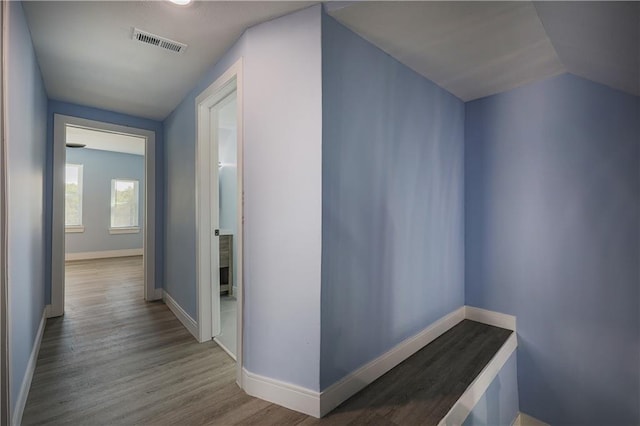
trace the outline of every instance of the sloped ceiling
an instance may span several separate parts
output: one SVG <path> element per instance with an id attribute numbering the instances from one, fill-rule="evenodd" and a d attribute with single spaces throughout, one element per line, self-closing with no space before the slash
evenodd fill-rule
<path id="1" fill-rule="evenodd" d="M 177 6 L 165 1 L 137 1 L 133 2 L 111 1 L 26 1 L 23 5 L 47 92 L 50 98 L 158 120 L 164 119 L 195 85 L 205 70 L 220 57 L 240 36 L 246 28 L 309 6 L 311 2 L 198 2 L 185 7 Z M 187 50 L 181 55 L 131 40 L 134 27 L 187 44 Z"/>
<path id="2" fill-rule="evenodd" d="M 636 95 L 640 95 L 640 2 L 536 2 L 535 7 L 549 37 L 560 59 L 569 72 Z"/>
<path id="3" fill-rule="evenodd" d="M 620 2 L 376 2 L 326 2 L 329 14 L 403 63 L 466 101 L 497 93 L 564 72 L 569 72 L 636 95 L 640 95 L 640 1 Z M 164 1 L 144 1 L 131 2 L 90 1 L 86 2 L 47 1 L 23 3 L 49 98 L 160 120 L 164 119 L 194 86 L 204 71 L 222 55 L 249 26 L 310 6 L 313 2 L 197 2 L 187 7 L 179 7 Z M 131 38 L 133 26 L 189 45 L 186 53 L 177 54 L 134 42 Z"/>
<path id="4" fill-rule="evenodd" d="M 403 63 L 466 101 L 505 91 L 527 83 L 565 72 L 570 72 L 636 95 L 640 95 L 638 86 L 640 78 L 638 70 L 640 13 L 638 2 L 456 2 L 354 2 L 326 7 L 329 14 Z"/>

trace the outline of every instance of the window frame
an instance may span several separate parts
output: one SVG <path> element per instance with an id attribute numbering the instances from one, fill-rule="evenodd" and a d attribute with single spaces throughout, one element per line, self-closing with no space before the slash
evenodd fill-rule
<path id="1" fill-rule="evenodd" d="M 110 222 L 109 230 L 110 234 L 123 234 L 140 233 L 140 191 L 139 193 L 140 182 L 138 179 L 126 178 L 113 178 L 111 181 L 111 191 L 110 214 Z M 124 226 L 113 226 L 113 210 L 116 204 L 116 195 L 117 193 L 116 186 L 118 182 L 132 182 L 134 185 L 134 194 L 136 211 L 135 218 L 135 224 Z"/>
<path id="2" fill-rule="evenodd" d="M 84 180 L 83 172 L 84 166 L 83 164 L 69 163 L 65 163 L 65 233 L 83 233 L 85 229 L 83 223 L 83 178 Z M 66 169 L 69 165 L 77 168 L 78 172 L 78 184 L 79 206 L 78 205 L 80 224 L 67 225 L 66 220 L 67 219 L 66 212 Z"/>

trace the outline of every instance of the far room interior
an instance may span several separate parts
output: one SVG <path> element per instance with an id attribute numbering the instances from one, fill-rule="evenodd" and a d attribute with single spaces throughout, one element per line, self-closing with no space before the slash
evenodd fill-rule
<path id="1" fill-rule="evenodd" d="M 145 141 L 143 137 L 75 126 L 65 125 L 65 192 L 64 196 L 65 220 L 65 311 L 72 315 L 79 309 L 94 309 L 93 301 L 99 301 L 111 292 L 114 286 L 131 286 L 126 293 L 130 300 L 144 301 L 143 273 L 145 207 Z"/>

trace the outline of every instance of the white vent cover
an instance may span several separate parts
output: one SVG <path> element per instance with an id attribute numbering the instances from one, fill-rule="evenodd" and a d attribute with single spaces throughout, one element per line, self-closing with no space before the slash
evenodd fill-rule
<path id="1" fill-rule="evenodd" d="M 187 49 L 187 45 L 179 42 L 144 31 L 134 27 L 133 32 L 132 39 L 139 42 L 157 46 L 166 50 L 178 53 L 183 53 Z"/>

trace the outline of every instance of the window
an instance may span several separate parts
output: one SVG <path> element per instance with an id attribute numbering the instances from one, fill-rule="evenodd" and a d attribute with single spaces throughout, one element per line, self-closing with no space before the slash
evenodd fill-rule
<path id="1" fill-rule="evenodd" d="M 65 226 L 66 232 L 83 232 L 82 219 L 82 192 L 83 170 L 83 166 L 78 164 L 66 164 L 65 187 Z"/>
<path id="2" fill-rule="evenodd" d="M 111 233 L 134 233 L 139 232 L 138 224 L 139 216 L 139 183 L 137 180 L 113 179 L 111 189 Z"/>

